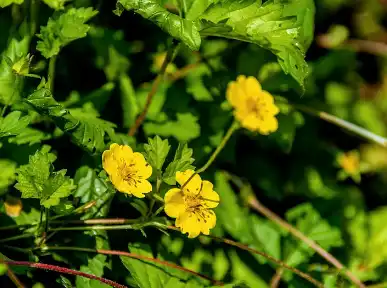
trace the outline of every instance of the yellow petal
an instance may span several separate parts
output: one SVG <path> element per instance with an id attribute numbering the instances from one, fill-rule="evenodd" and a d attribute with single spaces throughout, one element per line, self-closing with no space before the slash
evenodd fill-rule
<path id="1" fill-rule="evenodd" d="M 198 236 L 200 234 L 201 230 L 201 224 L 198 219 L 199 219 L 195 213 L 191 212 L 185 212 L 179 216 L 176 220 L 175 222 L 175 226 L 180 228 L 183 234 L 188 233 L 188 237 L 190 238 L 194 238 Z"/>
<path id="2" fill-rule="evenodd" d="M 247 129 L 254 132 L 254 131 L 258 131 L 259 128 L 262 122 L 261 119 L 258 118 L 256 114 L 252 113 L 250 113 L 240 121 L 242 126 Z"/>
<path id="3" fill-rule="evenodd" d="M 146 161 L 144 157 L 141 153 L 137 152 L 134 152 L 132 160 L 134 165 L 134 169 L 137 170 L 137 176 L 139 176 L 145 179 L 149 178 L 152 174 L 152 168 Z"/>
<path id="4" fill-rule="evenodd" d="M 205 200 L 205 205 L 206 203 L 207 208 L 214 208 L 218 206 L 219 202 L 219 196 L 213 189 L 213 185 L 211 182 L 204 180 L 202 183 L 202 189 L 200 195 L 203 200 Z"/>
<path id="5" fill-rule="evenodd" d="M 118 168 L 118 164 L 115 158 L 114 157 L 113 153 L 111 150 L 107 150 L 103 152 L 102 157 L 102 161 L 103 169 L 108 173 L 106 174 L 110 175 L 116 172 Z"/>
<path id="6" fill-rule="evenodd" d="M 248 97 L 257 98 L 260 93 L 261 93 L 262 89 L 260 84 L 256 78 L 251 76 L 247 78 L 244 83 L 245 90 Z"/>
<path id="7" fill-rule="evenodd" d="M 181 229 L 182 233 L 188 233 L 188 238 L 194 238 L 198 236 L 201 232 L 206 235 L 209 235 L 211 229 L 215 227 L 216 223 L 216 216 L 213 211 L 209 209 L 205 209 L 200 212 L 200 214 L 187 211 L 180 215 L 175 221 L 175 225 Z"/>
<path id="8" fill-rule="evenodd" d="M 21 200 L 18 198 L 7 195 L 6 197 L 6 201 L 4 203 L 5 211 L 8 216 L 13 217 L 18 217 L 20 214 L 22 210 L 23 206 Z"/>
<path id="9" fill-rule="evenodd" d="M 132 192 L 130 193 L 137 197 L 142 198 L 144 197 L 143 193 L 148 193 L 152 191 L 152 184 L 148 181 L 143 179 L 139 179 L 135 178 L 136 182 L 135 185 L 131 182 L 127 182 L 132 186 L 131 190 Z"/>
<path id="10" fill-rule="evenodd" d="M 262 121 L 262 122 L 258 128 L 259 132 L 264 135 L 267 135 L 271 133 L 276 131 L 278 128 L 278 122 L 276 118 L 274 117 L 269 117 Z"/>
<path id="11" fill-rule="evenodd" d="M 180 171 L 176 173 L 176 181 L 182 186 L 184 186 L 183 191 L 185 193 L 197 195 L 200 191 L 202 183 L 201 177 L 197 174 L 185 185 L 185 184 L 191 177 L 194 173 L 194 171 L 190 169 L 187 170 L 181 173 Z"/>
<path id="12" fill-rule="evenodd" d="M 186 207 L 185 206 L 184 196 L 181 190 L 181 189 L 176 188 L 172 188 L 166 193 L 164 198 L 165 202 L 165 206 L 164 208 L 165 212 L 169 217 L 176 218 L 181 214 L 184 213 Z"/>
<path id="13" fill-rule="evenodd" d="M 113 144 L 111 146 L 110 146 L 115 158 L 118 160 L 131 161 L 131 160 L 133 157 L 133 152 L 132 148 L 127 145 L 121 145 Z M 114 145 L 113 149 L 112 147 Z"/>

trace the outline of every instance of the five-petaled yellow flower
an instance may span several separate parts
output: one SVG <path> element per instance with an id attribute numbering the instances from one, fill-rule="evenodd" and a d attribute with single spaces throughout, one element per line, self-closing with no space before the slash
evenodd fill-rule
<path id="1" fill-rule="evenodd" d="M 152 185 L 147 179 L 152 175 L 152 168 L 146 161 L 144 157 L 141 153 L 135 152 L 129 146 L 125 145 L 112 144 L 109 150 L 104 151 L 102 156 L 103 166 L 104 169 L 108 174 L 111 181 L 117 190 L 124 193 L 131 194 L 137 197 L 141 198 L 145 197 L 143 193 L 149 193 L 152 189 Z"/>
<path id="2" fill-rule="evenodd" d="M 338 157 L 338 162 L 342 169 L 347 173 L 351 175 L 356 173 L 359 172 L 360 166 L 360 162 L 359 155 L 357 151 L 348 151 L 350 152 L 340 154 Z"/>
<path id="3" fill-rule="evenodd" d="M 165 196 L 165 206 L 164 208 L 167 215 L 175 219 L 176 217 L 175 226 L 181 229 L 182 233 L 188 233 L 188 237 L 191 238 L 197 237 L 201 233 L 209 236 L 209 230 L 215 227 L 216 221 L 216 216 L 214 212 L 211 208 L 215 208 L 219 202 L 219 196 L 213 189 L 213 184 L 207 180 L 202 181 L 200 176 L 196 175 L 185 185 L 186 181 L 194 174 L 194 170 L 187 170 L 184 172 L 176 172 L 176 181 L 184 188 L 173 188 L 168 191 Z"/>
<path id="4" fill-rule="evenodd" d="M 229 102 L 234 108 L 234 116 L 241 124 L 241 126 L 251 131 L 256 131 L 264 135 L 266 135 L 277 130 L 278 128 L 278 122 L 275 116 L 279 113 L 279 109 L 274 103 L 273 97 L 269 92 L 262 90 L 260 83 L 253 77 L 248 77 L 241 75 L 237 77 L 237 81 L 233 81 L 228 84 L 227 93 L 226 95 Z"/>

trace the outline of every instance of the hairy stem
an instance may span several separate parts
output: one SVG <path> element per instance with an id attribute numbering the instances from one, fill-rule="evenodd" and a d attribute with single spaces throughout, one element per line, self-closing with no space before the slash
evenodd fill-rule
<path id="1" fill-rule="evenodd" d="M 270 282 L 270 288 L 277 288 L 279 286 L 282 275 L 284 271 L 285 270 L 281 267 L 277 269 L 275 274 L 272 278 Z"/>
<path id="2" fill-rule="evenodd" d="M 335 116 L 321 111 L 317 111 L 308 107 L 301 105 L 293 105 L 293 107 L 299 110 L 309 114 L 313 116 L 316 116 L 326 121 L 343 128 L 369 141 L 373 142 L 387 148 L 387 139 L 371 132 L 370 131 Z"/>
<path id="3" fill-rule="evenodd" d="M 51 57 L 49 61 L 48 76 L 48 85 L 51 92 L 52 94 L 54 90 L 54 84 L 55 72 L 55 68 L 57 57 L 57 55 L 55 55 Z"/>
<path id="4" fill-rule="evenodd" d="M 276 264 L 285 269 L 289 270 L 318 287 L 323 288 L 324 288 L 324 285 L 309 275 L 301 271 L 296 268 L 290 266 L 280 260 L 277 259 L 263 252 L 254 249 L 249 247 L 248 246 L 238 242 L 228 239 L 218 237 L 210 235 L 201 235 L 201 237 L 206 237 L 238 248 L 264 257 L 270 261 Z M 166 226 L 165 228 L 172 230 L 179 231 L 180 231 L 180 229 L 174 226 Z"/>
<path id="5" fill-rule="evenodd" d="M 344 272 L 348 279 L 354 283 L 358 287 L 362 288 L 366 288 L 366 286 L 350 271 L 340 262 L 331 254 L 325 250 L 314 241 L 306 236 L 300 231 L 285 221 L 258 201 L 255 196 L 250 196 L 248 203 L 252 208 L 260 213 L 269 219 L 274 222 L 297 238 L 301 240 L 339 270 Z"/>
<path id="6" fill-rule="evenodd" d="M 152 102 L 153 98 L 157 91 L 160 84 L 164 77 L 168 64 L 173 60 L 173 56 L 179 45 L 177 45 L 174 42 L 168 51 L 161 68 L 159 73 L 155 80 L 154 80 L 150 91 L 147 97 L 145 105 L 141 114 L 136 118 L 135 123 L 130 129 L 128 133 L 129 136 L 134 136 L 140 126 L 145 119 L 147 113 Z"/>
<path id="7" fill-rule="evenodd" d="M 213 284 L 221 286 L 223 283 L 219 281 L 214 280 L 207 276 L 191 270 L 170 262 L 169 262 L 155 258 L 145 256 L 123 251 L 112 250 L 98 249 L 94 249 L 78 247 L 67 247 L 62 246 L 58 247 L 45 247 L 42 249 L 50 251 L 55 250 L 75 251 L 93 253 L 108 255 L 115 255 L 127 257 L 142 260 L 148 261 L 166 266 L 183 271 L 204 279 L 211 281 Z"/>
<path id="8" fill-rule="evenodd" d="M 205 164 L 200 168 L 182 185 L 181 189 L 182 189 L 192 180 L 194 176 L 203 172 L 211 165 L 221 151 L 225 146 L 228 141 L 231 137 L 234 132 L 239 128 L 239 123 L 236 121 L 234 121 L 226 133 L 221 142 Z"/>
<path id="9" fill-rule="evenodd" d="M 58 272 L 62 274 L 67 274 L 84 277 L 87 278 L 99 281 L 99 282 L 107 284 L 113 287 L 120 288 L 126 288 L 128 287 L 107 279 L 90 274 L 75 270 L 59 266 L 41 263 L 37 263 L 25 261 L 4 261 L 7 265 L 12 266 L 22 266 L 40 269 L 48 270 Z"/>

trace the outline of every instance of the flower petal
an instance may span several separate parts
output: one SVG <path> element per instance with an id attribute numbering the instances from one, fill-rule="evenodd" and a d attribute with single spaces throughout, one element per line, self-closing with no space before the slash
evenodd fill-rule
<path id="1" fill-rule="evenodd" d="M 152 174 L 152 168 L 146 161 L 143 155 L 144 154 L 138 153 L 140 152 L 135 152 L 133 155 L 132 162 L 134 165 L 134 170 L 138 170 L 137 171 L 136 175 L 141 177 L 145 179 L 149 178 Z"/>
<path id="2" fill-rule="evenodd" d="M 205 209 L 200 211 L 201 214 L 187 211 L 180 215 L 175 221 L 175 225 L 181 229 L 182 233 L 188 233 L 188 238 L 194 238 L 198 236 L 201 232 L 206 235 L 209 235 L 211 229 L 215 227 L 216 223 L 216 215 L 211 209 Z"/>
<path id="3" fill-rule="evenodd" d="M 211 182 L 204 180 L 202 183 L 202 189 L 200 195 L 203 200 L 205 200 L 205 203 L 208 208 L 214 208 L 218 206 L 220 198 L 219 197 L 218 193 L 216 193 L 213 189 L 213 185 Z"/>
<path id="4" fill-rule="evenodd" d="M 246 95 L 249 97 L 256 99 L 261 92 L 262 94 L 262 88 L 260 84 L 256 78 L 251 76 L 250 77 L 246 77 L 248 78 L 244 81 L 244 87 Z"/>
<path id="5" fill-rule="evenodd" d="M 178 171 L 176 174 L 176 181 L 182 186 L 184 186 L 183 191 L 185 193 L 196 195 L 201 192 L 200 191 L 202 183 L 201 177 L 197 174 L 185 185 L 184 185 L 191 177 L 195 172 L 193 170 L 189 169 L 183 172 Z"/>
<path id="6" fill-rule="evenodd" d="M 107 150 L 103 152 L 102 157 L 102 161 L 103 169 L 108 173 L 106 174 L 111 175 L 116 172 L 118 168 L 118 164 L 116 160 L 112 151 L 111 150 Z"/>
<path id="7" fill-rule="evenodd" d="M 175 226 L 180 228 L 183 234 L 188 233 L 188 237 L 190 238 L 194 238 L 198 236 L 200 234 L 201 230 L 201 223 L 198 216 L 195 213 L 186 211 L 177 218 L 175 222 Z"/>
<path id="8" fill-rule="evenodd" d="M 181 189 L 176 188 L 172 188 L 166 193 L 164 198 L 165 202 L 165 206 L 164 208 L 165 212 L 169 217 L 176 218 L 181 214 L 185 212 L 186 207 L 185 206 L 184 195 L 181 190 Z"/>
<path id="9" fill-rule="evenodd" d="M 132 186 L 131 190 L 132 192 L 130 193 L 137 197 L 142 198 L 145 196 L 143 193 L 148 193 L 152 191 L 152 185 L 149 181 L 142 179 L 136 179 L 136 178 L 131 181 L 135 180 L 136 182 L 136 183 L 128 181 L 128 184 Z"/>

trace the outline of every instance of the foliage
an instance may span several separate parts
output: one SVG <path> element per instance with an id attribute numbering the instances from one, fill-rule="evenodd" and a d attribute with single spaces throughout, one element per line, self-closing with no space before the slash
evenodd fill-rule
<path id="1" fill-rule="evenodd" d="M 12 274 L 26 287 L 109 287 L 98 280 L 85 277 L 81 272 L 108 279 L 129 287 L 151 288 L 172 287 L 214 287 L 222 283 L 226 287 L 315 287 L 297 271 L 302 271 L 326 287 L 356 287 L 348 277 L 348 271 L 366 285 L 387 283 L 387 232 L 385 222 L 387 211 L 385 187 L 387 183 L 386 121 L 387 105 L 385 6 L 380 0 L 358 0 L 354 6 L 348 0 L 178 0 L 128 0 L 106 1 L 70 0 L 0 0 L 0 287 L 12 287 Z M 10 265 L 12 260 L 36 262 L 73 269 L 75 276 Z M 330 254 L 328 261 L 276 219 L 276 215 Z M 346 267 L 340 271 L 332 263 L 332 256 Z M 145 181 L 147 191 L 138 191 Z"/>

